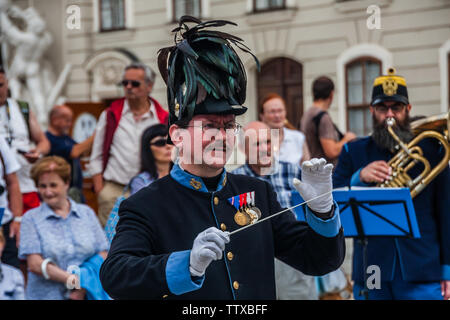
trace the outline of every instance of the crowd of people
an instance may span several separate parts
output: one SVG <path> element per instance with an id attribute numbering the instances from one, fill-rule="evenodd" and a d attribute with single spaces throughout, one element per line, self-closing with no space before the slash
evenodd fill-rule
<path id="1" fill-rule="evenodd" d="M 231 51 L 229 61 L 235 81 L 228 81 L 227 93 L 205 86 L 224 75 L 205 71 L 212 66 L 205 61 L 230 49 L 221 46 L 230 35 L 209 31 L 208 37 L 217 37 L 215 42 L 192 40 L 203 37 L 199 28 L 190 39 L 192 48 L 203 60 L 204 65 L 183 67 L 176 57 L 168 60 L 175 77 L 163 77 L 169 88 L 169 113 L 151 95 L 156 76 L 152 69 L 141 63 L 133 63 L 125 68 L 122 81 L 125 97 L 115 101 L 101 114 L 94 135 L 82 142 L 76 142 L 69 136 L 73 115 L 71 109 L 65 105 L 55 106 L 50 112 L 47 132 L 43 131 L 28 103 L 8 98 L 8 80 L 4 70 L 0 68 L 0 299 L 62 300 L 151 298 L 226 299 L 319 299 L 331 293 L 337 293 L 336 299 L 342 299 L 352 277 L 354 299 L 363 299 L 362 246 L 356 242 L 351 275 L 340 269 L 345 257 L 344 235 L 339 217 L 339 209 L 331 194 L 332 187 L 353 186 L 373 186 L 389 178 L 393 173 L 387 162 L 395 152 L 396 141 L 389 137 L 384 122 L 389 117 L 396 119 L 399 128 L 396 132 L 404 142 L 413 138 L 409 125 L 410 105 L 404 78 L 391 74 L 389 80 L 396 82 L 395 95 L 386 90 L 383 76 L 375 79 L 370 110 L 373 116 L 373 134 L 357 138 L 353 132 L 341 133 L 327 112 L 333 102 L 334 82 L 326 76 L 317 77 L 312 84 L 313 102 L 301 119 L 301 128 L 294 128 L 287 119 L 286 102 L 280 94 L 274 92 L 261 99 L 257 120 L 241 125 L 234 119 L 246 111 L 240 89 L 233 85 L 245 79 L 239 58 Z M 367 249 L 369 264 L 382 266 L 382 289 L 369 291 L 368 298 L 376 299 L 450 299 L 450 237 L 447 231 L 450 226 L 450 171 L 448 167 L 413 201 L 422 237 L 418 239 L 370 238 Z M 234 235 L 229 233 L 293 205 L 292 195 L 297 192 L 308 202 L 305 222 L 300 221 L 294 212 L 288 212 L 247 232 Z M 89 168 L 98 202 L 98 213 L 84 203 L 81 155 L 90 155 Z M 189 109 L 189 92 L 180 75 L 189 67 L 206 78 L 193 98 L 195 109 Z M 245 156 L 245 164 L 229 173 L 223 168 L 236 138 L 240 138 L 237 146 Z M 338 270 L 345 279 L 330 292 L 317 283 Z M 442 150 L 439 145 L 429 142 L 422 147 L 433 163 Z M 210 152 L 212 163 L 204 164 L 204 152 L 212 140 L 214 145 Z M 185 48 L 174 47 L 170 53 L 178 52 L 178 56 L 193 54 Z M 168 56 L 162 49 L 162 61 Z M 199 136 L 200 150 L 195 148 Z M 270 135 L 274 128 L 278 135 Z M 259 245 L 251 245 L 256 238 Z"/>
<path id="2" fill-rule="evenodd" d="M 69 137 L 74 113 L 67 105 L 57 105 L 49 112 L 47 132 L 43 131 L 28 103 L 8 98 L 8 79 L 5 71 L 0 68 L 0 166 L 1 206 L 0 253 L 2 263 L 0 269 L 0 289 L 3 299 L 59 300 L 64 299 L 110 299 L 102 287 L 98 276 L 100 267 L 108 252 L 109 244 L 104 228 L 116 199 L 125 187 L 129 187 L 132 194 L 159 178 L 168 174 L 172 166 L 172 146 L 167 144 L 167 113 L 156 100 L 150 97 L 155 75 L 148 66 L 135 62 L 125 68 L 122 84 L 125 90 L 125 98 L 116 101 L 101 116 L 94 135 L 79 143 Z M 99 213 L 94 212 L 87 204 L 83 192 L 83 174 L 80 162 L 81 155 L 90 155 L 89 170 L 93 177 L 94 189 L 98 199 Z"/>

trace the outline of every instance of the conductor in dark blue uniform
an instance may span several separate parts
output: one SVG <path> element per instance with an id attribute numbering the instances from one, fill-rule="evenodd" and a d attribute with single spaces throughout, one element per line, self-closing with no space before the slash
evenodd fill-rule
<path id="1" fill-rule="evenodd" d="M 103 287 L 112 298 L 120 299 L 275 299 L 274 256 L 308 275 L 323 275 L 336 269 L 344 262 L 345 246 L 338 210 L 330 192 L 332 188 L 331 177 L 332 165 L 316 159 L 306 163 L 303 167 L 302 181 L 294 182 L 304 200 L 308 200 L 307 223 L 296 221 L 292 214 L 282 214 L 230 235 L 234 231 L 282 210 L 271 186 L 266 182 L 245 176 L 229 174 L 224 168 L 234 146 L 236 134 L 241 127 L 234 118 L 247 110 L 244 106 L 246 83 L 245 70 L 232 44 L 249 52 L 238 37 L 204 28 L 221 26 L 229 22 L 217 21 L 201 22 L 191 17 L 182 17 L 177 32 L 175 46 L 162 49 L 159 56 L 160 71 L 168 86 L 168 102 L 170 114 L 170 139 L 179 151 L 178 159 L 169 175 L 159 180 L 122 202 L 119 212 L 119 220 L 108 256 L 101 268 L 100 277 Z M 197 24 L 189 30 L 187 23 Z"/>
<path id="2" fill-rule="evenodd" d="M 369 299 L 381 299 L 386 300 L 409 299 L 440 300 L 450 298 L 450 173 L 448 164 L 443 171 L 413 199 L 415 211 L 421 236 L 419 239 L 378 237 L 369 239 L 367 249 L 367 265 L 377 265 L 381 272 L 381 289 L 368 290 Z M 373 186 L 384 181 L 394 174 L 387 162 L 396 154 L 395 147 L 398 143 L 389 133 L 386 126 L 386 118 L 394 118 L 396 123 L 394 131 L 398 137 L 406 143 L 413 139 L 409 123 L 409 114 L 411 107 L 408 98 L 407 88 L 405 79 L 395 74 L 395 70 L 390 68 L 390 74 L 375 79 L 370 109 L 373 119 L 373 133 L 369 136 L 344 145 L 333 178 L 334 187 L 351 186 Z M 364 288 L 363 249 L 359 242 L 355 241 L 353 263 L 354 297 L 361 300 L 360 290 Z M 424 157 L 429 161 L 432 168 L 445 157 L 444 147 L 436 139 L 424 139 L 417 145 L 422 149 Z M 422 171 L 423 165 L 417 165 L 407 173 L 414 179 Z"/>

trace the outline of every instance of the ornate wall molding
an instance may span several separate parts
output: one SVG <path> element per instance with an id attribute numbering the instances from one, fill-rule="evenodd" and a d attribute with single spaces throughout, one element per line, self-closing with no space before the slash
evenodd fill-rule
<path id="1" fill-rule="evenodd" d="M 95 54 L 88 58 L 84 64 L 84 69 L 90 74 L 91 98 L 90 96 L 91 101 L 102 101 L 100 100 L 116 97 L 122 95 L 122 90 L 118 85 L 122 78 L 124 68 L 134 60 L 131 55 L 127 55 L 117 50 L 108 50 L 95 53 Z"/>

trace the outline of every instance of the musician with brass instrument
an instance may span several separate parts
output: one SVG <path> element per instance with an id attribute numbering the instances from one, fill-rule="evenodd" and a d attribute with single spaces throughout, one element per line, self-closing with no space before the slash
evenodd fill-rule
<path id="1" fill-rule="evenodd" d="M 421 235 L 419 239 L 379 237 L 369 239 L 367 246 L 367 266 L 374 265 L 381 267 L 381 289 L 368 290 L 370 299 L 427 299 L 450 299 L 450 170 L 448 164 L 450 151 L 448 131 L 448 115 L 434 118 L 420 120 L 421 125 L 412 130 L 409 116 L 411 108 L 408 98 L 406 81 L 403 77 L 396 75 L 394 68 L 389 68 L 388 75 L 377 77 L 374 81 L 370 110 L 373 120 L 373 131 L 371 135 L 345 145 L 340 155 L 338 165 L 333 177 L 334 187 L 352 186 L 395 187 L 405 187 L 410 189 Z M 360 293 L 364 286 L 363 254 L 361 242 L 354 241 L 353 265 L 354 295 L 356 299 L 363 299 Z"/>

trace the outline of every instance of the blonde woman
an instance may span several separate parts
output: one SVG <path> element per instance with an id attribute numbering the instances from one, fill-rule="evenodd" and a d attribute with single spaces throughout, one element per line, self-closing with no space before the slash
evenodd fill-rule
<path id="1" fill-rule="evenodd" d="M 53 156 L 41 159 L 32 167 L 31 174 L 42 200 L 42 205 L 29 211 L 23 217 L 21 228 L 22 235 L 19 248 L 19 258 L 27 260 L 28 268 L 28 282 L 26 290 L 27 299 L 42 300 L 84 299 L 85 289 L 76 289 L 70 290 L 68 284 L 71 278 L 71 274 L 68 270 L 76 268 L 90 258 L 98 255 L 105 260 L 108 248 L 106 237 L 93 210 L 85 205 L 74 202 L 67 194 L 70 183 L 70 165 L 61 157 Z"/>

